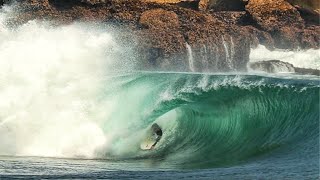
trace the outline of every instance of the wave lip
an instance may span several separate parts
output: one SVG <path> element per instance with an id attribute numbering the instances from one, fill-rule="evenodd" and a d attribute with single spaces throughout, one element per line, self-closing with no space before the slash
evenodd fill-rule
<path id="1" fill-rule="evenodd" d="M 277 83 L 269 83 L 261 84 L 260 78 L 258 85 L 248 88 L 248 86 L 227 84 L 215 89 L 207 89 L 206 91 L 188 90 L 188 92 L 180 92 L 177 94 L 178 98 L 170 101 L 177 103 L 178 99 L 181 100 L 175 108 L 178 124 L 174 134 L 175 140 L 167 149 L 169 157 L 174 159 L 175 162 L 181 161 L 182 166 L 191 167 L 201 167 L 224 166 L 236 163 L 249 161 L 265 154 L 271 153 L 275 150 L 283 149 L 303 143 L 305 141 L 316 141 L 319 137 L 319 110 L 319 87 L 300 87 L 297 84 L 293 85 Z M 312 150 L 312 145 L 308 143 L 306 149 L 311 148 Z M 295 151 L 304 151 L 304 149 L 298 149 Z"/>
<path id="2" fill-rule="evenodd" d="M 125 82 L 121 86 L 128 95 L 127 102 L 132 102 L 139 95 L 139 101 L 135 106 L 135 111 L 143 112 L 136 117 L 130 117 L 130 122 L 136 125 L 126 138 L 121 144 L 107 154 L 115 159 L 145 159 L 152 160 L 166 166 L 172 166 L 182 168 L 205 168 L 231 166 L 243 163 L 253 162 L 258 159 L 267 159 L 275 157 L 284 157 L 291 154 L 293 159 L 299 159 L 298 154 L 308 154 L 315 157 L 317 150 L 313 145 L 319 138 L 319 110 L 319 80 L 283 78 L 277 78 L 249 75 L 217 75 L 162 73 L 136 73 L 132 80 L 132 75 L 115 77 L 115 81 Z M 139 136 L 146 130 L 155 122 L 163 128 L 164 134 L 154 151 L 142 151 L 134 147 L 140 145 Z M 123 151 L 122 155 L 112 153 L 113 150 L 132 147 L 131 151 Z M 131 95 L 131 90 L 142 86 L 143 92 L 135 92 Z M 123 110 L 128 108 L 118 106 Z M 116 90 L 122 91 L 120 87 Z"/>

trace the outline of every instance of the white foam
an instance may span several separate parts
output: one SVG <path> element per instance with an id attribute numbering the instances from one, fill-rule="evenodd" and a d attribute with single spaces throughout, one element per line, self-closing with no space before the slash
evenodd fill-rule
<path id="1" fill-rule="evenodd" d="M 112 33 L 103 31 L 98 28 L 83 24 L 74 24 L 57 27 L 50 27 L 47 23 L 32 21 L 14 30 L 9 28 L 4 25 L 6 13 L 1 13 L 0 18 L 0 138 L 0 155 L 21 155 L 67 157 L 73 157 L 78 156 L 90 158 L 95 157 L 95 151 L 109 142 L 109 137 L 101 127 L 108 118 L 112 110 L 113 102 L 102 102 L 97 99 L 97 95 L 104 84 L 105 73 L 115 69 L 114 62 L 119 62 L 128 51 L 120 46 L 114 39 Z"/>
<path id="2" fill-rule="evenodd" d="M 305 68 L 309 68 L 316 69 L 320 70 L 320 49 L 297 50 L 293 51 L 283 50 L 278 49 L 273 51 L 269 50 L 264 46 L 260 44 L 257 48 L 253 49 L 251 49 L 250 58 L 250 62 L 264 61 L 267 60 L 279 60 L 285 62 L 291 63 L 292 64 L 296 67 Z"/>

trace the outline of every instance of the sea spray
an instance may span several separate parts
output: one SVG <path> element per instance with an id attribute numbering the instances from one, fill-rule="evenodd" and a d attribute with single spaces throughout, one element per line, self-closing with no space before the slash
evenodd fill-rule
<path id="1" fill-rule="evenodd" d="M 108 120 L 108 114 L 112 112 L 112 102 L 99 100 L 99 96 L 106 74 L 116 71 L 126 71 L 134 69 L 134 62 L 131 49 L 120 45 L 115 40 L 113 32 L 104 30 L 96 25 L 77 23 L 63 26 L 53 27 L 45 22 L 31 21 L 15 29 L 5 27 L 5 17 L 10 10 L 6 9 L 7 13 L 0 13 L 0 134 L 1 141 L 0 148 L 0 155 L 21 155 L 67 157 L 81 156 L 89 158 L 95 157 L 96 148 L 108 145 L 108 138 L 101 125 Z"/>
<path id="2" fill-rule="evenodd" d="M 195 72 L 194 61 L 193 53 L 192 50 L 191 46 L 187 43 L 186 42 L 186 47 L 188 55 L 188 59 L 189 67 L 190 71 Z"/>
<path id="3" fill-rule="evenodd" d="M 207 72 L 209 72 L 210 68 L 209 70 L 209 63 L 210 57 L 209 59 L 207 47 L 205 44 L 201 47 L 200 51 L 202 60 L 201 62 L 202 66 L 202 71 Z"/>
<path id="4" fill-rule="evenodd" d="M 232 70 L 234 70 L 233 63 L 234 63 L 233 60 L 234 50 L 232 38 L 231 41 L 231 47 L 230 49 L 227 40 L 226 42 L 223 35 L 222 37 L 222 42 L 225 52 L 227 66 Z"/>
<path id="5" fill-rule="evenodd" d="M 265 46 L 261 45 L 260 44 L 257 48 L 251 49 L 250 58 L 250 62 L 264 61 L 269 60 L 279 60 L 285 62 L 292 63 L 295 67 L 306 68 L 316 69 L 320 70 L 320 49 L 297 50 L 291 50 L 293 51 L 277 49 L 273 50 L 268 50 Z"/>

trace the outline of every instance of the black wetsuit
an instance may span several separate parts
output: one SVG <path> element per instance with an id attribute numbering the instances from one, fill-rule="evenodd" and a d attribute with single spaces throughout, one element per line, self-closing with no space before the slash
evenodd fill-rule
<path id="1" fill-rule="evenodd" d="M 155 132 L 156 136 L 157 134 L 156 141 L 152 146 L 153 147 L 158 143 L 161 138 L 163 133 L 162 130 L 159 125 L 155 123 L 155 125 L 154 123 L 151 127 L 154 134 Z"/>

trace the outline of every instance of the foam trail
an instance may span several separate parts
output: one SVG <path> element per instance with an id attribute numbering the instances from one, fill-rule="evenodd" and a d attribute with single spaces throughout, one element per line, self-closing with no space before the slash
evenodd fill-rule
<path id="1" fill-rule="evenodd" d="M 223 36 L 222 35 L 222 40 L 226 55 L 226 61 L 230 69 L 234 69 L 232 64 L 233 60 L 233 49 L 232 45 L 233 47 L 233 41 L 232 44 L 230 52 L 231 50 L 231 56 L 230 54 L 228 45 L 226 41 L 225 41 Z"/>
<path id="2" fill-rule="evenodd" d="M 187 43 L 186 42 L 186 46 L 188 54 L 189 68 L 192 72 L 195 72 L 194 63 L 193 54 L 191 46 Z"/>
<path id="3" fill-rule="evenodd" d="M 207 47 L 206 45 L 202 45 L 204 46 L 199 50 L 201 50 L 202 60 L 202 70 L 205 71 L 209 71 L 209 60 L 208 56 Z"/>
<path id="4" fill-rule="evenodd" d="M 232 65 L 231 67 L 234 71 L 233 63 L 234 61 L 235 51 L 234 46 L 235 48 L 232 36 L 230 39 L 231 43 L 230 52 L 231 50 L 231 56 L 230 61 Z"/>
<path id="5" fill-rule="evenodd" d="M 250 57 L 250 61 L 253 62 L 269 60 L 279 60 L 285 62 L 291 63 L 292 64 L 296 67 L 305 68 L 309 68 L 316 69 L 320 70 L 320 49 L 297 50 L 293 51 L 282 50 L 278 49 L 273 51 L 269 50 L 264 46 L 260 45 L 256 48 L 251 50 Z"/>

